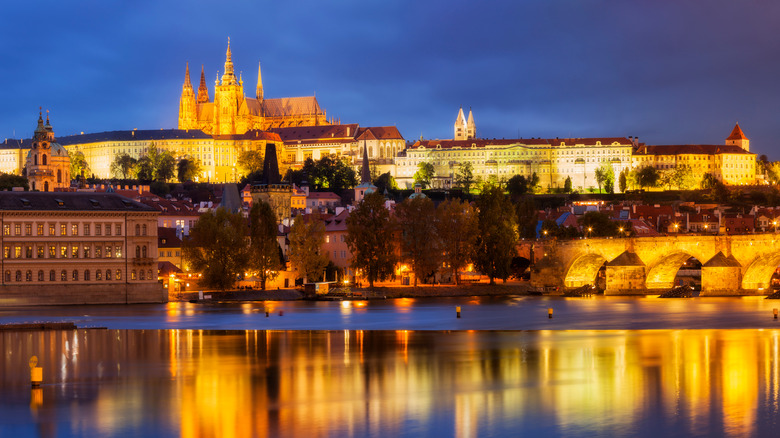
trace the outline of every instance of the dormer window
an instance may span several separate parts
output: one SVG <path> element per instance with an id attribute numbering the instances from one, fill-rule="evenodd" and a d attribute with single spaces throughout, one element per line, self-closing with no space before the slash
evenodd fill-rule
<path id="1" fill-rule="evenodd" d="M 64 201 L 58 198 L 55 198 L 55 202 L 57 203 L 60 208 L 64 208 L 65 206 L 65 205 Z"/>

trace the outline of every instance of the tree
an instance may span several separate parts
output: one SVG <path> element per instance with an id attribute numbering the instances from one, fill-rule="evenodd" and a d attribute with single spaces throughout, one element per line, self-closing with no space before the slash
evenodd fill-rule
<path id="1" fill-rule="evenodd" d="M 409 264 L 414 275 L 414 286 L 416 287 L 418 278 L 425 279 L 435 274 L 441 264 L 441 245 L 438 236 L 435 218 L 436 209 L 430 198 L 424 197 L 411 197 L 396 206 L 395 210 L 396 222 L 401 233 L 401 258 Z"/>
<path id="2" fill-rule="evenodd" d="M 572 181 L 570 176 L 567 176 L 565 181 L 564 184 L 564 193 L 571 193 L 572 191 Z"/>
<path id="3" fill-rule="evenodd" d="M 490 284 L 495 284 L 495 278 L 507 279 L 511 273 L 511 264 L 517 239 L 515 214 L 512 206 L 499 187 L 494 187 L 487 186 L 483 191 L 476 202 L 478 210 L 478 227 L 479 231 L 477 241 L 475 263 L 478 269 L 490 278 Z"/>
<path id="4" fill-rule="evenodd" d="M 529 196 L 530 197 L 524 197 L 516 204 L 516 213 L 518 228 L 518 233 L 520 238 L 524 238 L 531 239 L 536 238 L 538 219 L 538 213 L 533 198 Z"/>
<path id="5" fill-rule="evenodd" d="M 422 162 L 419 163 L 417 172 L 413 176 L 415 184 L 420 184 L 423 189 L 427 188 L 431 185 L 431 181 L 435 175 L 435 170 L 433 164 L 429 162 Z"/>
<path id="6" fill-rule="evenodd" d="M 80 150 L 70 154 L 70 170 L 71 176 L 74 180 L 80 178 L 83 174 L 83 176 L 88 177 L 90 172 L 90 168 L 85 158 L 84 154 Z"/>
<path id="7" fill-rule="evenodd" d="M 299 274 L 298 278 L 303 278 L 304 282 L 312 280 L 317 280 L 322 279 L 322 275 L 329 260 L 327 256 L 321 253 L 321 248 L 325 241 L 325 226 L 317 213 L 304 216 L 298 216 L 293 224 L 288 235 L 289 242 L 289 260 L 292 266 Z"/>
<path id="8" fill-rule="evenodd" d="M 390 172 L 385 172 L 387 173 L 382 174 L 377 178 L 373 181 L 373 185 L 377 187 L 377 191 L 383 193 L 387 190 L 398 190 L 397 184 L 394 178 Z"/>
<path id="9" fill-rule="evenodd" d="M 610 163 L 605 162 L 600 165 L 595 171 L 595 175 L 599 191 L 600 193 L 603 185 L 606 193 L 614 193 L 614 171 Z"/>
<path id="10" fill-rule="evenodd" d="M 703 175 L 701 183 L 701 188 L 704 189 L 710 189 L 714 187 L 717 183 L 718 181 L 716 177 L 713 173 L 709 172 Z"/>
<path id="11" fill-rule="evenodd" d="M 775 161 L 767 164 L 767 168 L 766 177 L 771 184 L 778 184 L 780 181 L 780 162 Z"/>
<path id="12" fill-rule="evenodd" d="M 27 178 L 23 176 L 17 175 L 12 174 L 0 173 L 0 190 L 11 190 L 15 187 L 23 187 L 25 192 L 29 190 L 29 183 Z"/>
<path id="13" fill-rule="evenodd" d="M 236 160 L 236 164 L 242 176 L 257 175 L 262 173 L 264 162 L 264 155 L 262 151 L 255 149 L 240 152 Z"/>
<path id="14" fill-rule="evenodd" d="M 620 174 L 619 177 L 619 186 L 620 192 L 625 193 L 627 189 L 628 185 L 628 174 L 629 170 L 627 169 L 623 169 Z"/>
<path id="15" fill-rule="evenodd" d="M 177 164 L 177 179 L 181 182 L 189 182 L 194 181 L 198 177 L 201 172 L 200 162 L 196 159 L 186 157 L 179 160 Z"/>
<path id="16" fill-rule="evenodd" d="M 656 187 L 658 184 L 660 178 L 660 174 L 654 167 L 650 166 L 646 166 L 641 168 L 637 171 L 636 178 L 638 185 L 642 188 Z"/>
<path id="17" fill-rule="evenodd" d="M 133 175 L 137 160 L 126 153 L 117 154 L 110 166 L 111 173 L 116 177 L 123 179 L 127 179 Z"/>
<path id="18" fill-rule="evenodd" d="M 673 170 L 671 176 L 671 184 L 681 190 L 692 190 L 697 184 L 696 178 L 690 166 L 686 165 L 677 165 Z"/>
<path id="19" fill-rule="evenodd" d="M 250 214 L 250 234 L 249 257 L 249 265 L 252 269 L 257 270 L 257 276 L 260 280 L 262 290 L 265 290 L 267 281 L 275 278 L 278 274 L 278 270 L 282 267 L 279 254 L 280 249 L 277 239 L 277 231 L 276 218 L 273 210 L 269 204 L 261 201 L 253 204 Z"/>
<path id="20" fill-rule="evenodd" d="M 387 279 L 392 273 L 395 261 L 395 256 L 393 248 L 393 223 L 389 212 L 384 204 L 385 200 L 383 195 L 377 191 L 366 195 L 346 220 L 347 230 L 346 242 L 352 254 L 352 268 L 362 271 L 372 288 L 375 281 Z"/>
<path id="21" fill-rule="evenodd" d="M 459 163 L 455 177 L 455 182 L 457 186 L 462 188 L 465 193 L 470 193 L 471 188 L 474 183 L 473 168 L 473 164 L 469 161 L 464 161 L 466 162 Z"/>
<path id="22" fill-rule="evenodd" d="M 312 158 L 307 158 L 302 169 L 304 173 L 308 178 L 309 185 L 315 190 L 322 190 L 324 189 L 338 193 L 345 189 L 353 187 L 358 184 L 358 179 L 355 170 L 343 159 L 333 156 L 326 156 L 315 162 Z"/>
<path id="23" fill-rule="evenodd" d="M 541 190 L 540 183 L 540 179 L 536 173 L 537 172 L 533 172 L 532 175 L 528 181 L 528 191 L 531 193 L 539 193 Z"/>
<path id="24" fill-rule="evenodd" d="M 152 142 L 135 166 L 136 177 L 140 180 L 148 182 L 154 181 L 165 182 L 173 178 L 176 164 L 175 159 L 168 150 L 158 150 Z"/>
<path id="25" fill-rule="evenodd" d="M 456 284 L 460 284 L 459 272 L 473 259 L 478 229 L 478 218 L 477 213 L 471 205 L 467 202 L 456 199 L 443 201 L 436 209 L 436 228 L 446 264 L 451 270 Z"/>
<path id="26" fill-rule="evenodd" d="M 512 197 L 516 199 L 522 196 L 528 192 L 529 187 L 525 177 L 521 175 L 514 175 L 506 182 L 507 190 Z"/>
<path id="27" fill-rule="evenodd" d="M 248 264 L 248 254 L 246 242 L 246 234 L 247 228 L 245 220 L 240 213 L 231 213 L 220 207 L 214 212 L 204 213 L 190 230 L 190 234 L 183 242 L 184 257 L 193 270 L 202 274 L 201 283 L 205 287 L 219 289 L 223 291 L 232 287 L 240 274 L 244 271 Z"/>
<path id="28" fill-rule="evenodd" d="M 154 180 L 154 169 L 152 160 L 147 156 L 142 156 L 137 162 L 134 167 L 135 177 L 139 180 L 146 183 L 150 182 Z"/>
<path id="29" fill-rule="evenodd" d="M 608 214 L 595 211 L 590 211 L 582 215 L 578 220 L 578 225 L 582 228 L 582 233 L 589 237 L 613 237 L 618 235 L 620 226 L 623 226 L 623 223 L 611 220 Z"/>

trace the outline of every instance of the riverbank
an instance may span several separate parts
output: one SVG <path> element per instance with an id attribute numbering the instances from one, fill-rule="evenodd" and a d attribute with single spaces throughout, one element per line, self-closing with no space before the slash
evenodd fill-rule
<path id="1" fill-rule="evenodd" d="M 345 299 L 367 299 L 441 297 L 484 296 L 531 295 L 532 289 L 527 282 L 509 282 L 492 285 L 485 283 L 477 283 L 457 285 L 423 285 L 413 286 L 379 285 L 372 288 L 360 288 L 350 287 L 333 289 L 332 293 L 321 297 L 331 297 Z M 254 290 L 211 291 L 204 292 L 204 300 L 217 301 L 290 301 L 301 300 L 305 298 L 303 293 L 296 289 L 277 289 L 264 291 Z M 171 297 L 169 301 L 183 301 L 198 300 L 199 292 L 190 292 Z"/>

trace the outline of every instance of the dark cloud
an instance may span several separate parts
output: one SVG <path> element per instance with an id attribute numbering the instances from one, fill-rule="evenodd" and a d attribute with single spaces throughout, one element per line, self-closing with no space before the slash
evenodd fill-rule
<path id="1" fill-rule="evenodd" d="M 58 135 L 118 129 L 175 127 L 185 63 L 189 62 L 196 83 L 203 63 L 211 92 L 216 74 L 222 71 L 227 37 L 231 37 L 235 66 L 242 74 L 248 95 L 254 92 L 258 62 L 262 62 L 266 96 L 275 97 L 315 94 L 330 116 L 365 125 L 397 125 L 406 138 L 450 138 L 457 107 L 473 108 L 481 137 L 634 136 L 653 144 L 722 143 L 737 120 L 751 139 L 752 149 L 778 160 L 778 78 L 780 41 L 775 37 L 780 7 L 771 1 L 584 1 L 580 0 L 372 2 L 360 1 L 229 2 L 144 0 L 135 2 L 15 2 L 0 9 L 0 78 L 6 89 L 0 114 L 0 137 L 30 137 L 39 105 L 52 110 L 52 120 Z"/>

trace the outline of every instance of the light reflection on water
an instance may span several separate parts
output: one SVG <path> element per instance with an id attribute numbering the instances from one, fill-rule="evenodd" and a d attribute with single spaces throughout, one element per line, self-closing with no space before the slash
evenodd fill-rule
<path id="1" fill-rule="evenodd" d="M 466 436 L 530 434 L 580 436 L 604 435 L 675 436 L 701 435 L 768 436 L 778 433 L 780 381 L 778 330 L 518 331 L 228 331 L 176 330 L 79 330 L 72 332 L 0 332 L 0 346 L 5 356 L 0 365 L 0 436 L 84 436 L 129 435 L 193 437 L 304 436 Z M 45 373 L 42 389 L 30 391 L 28 360 L 35 353 Z"/>

